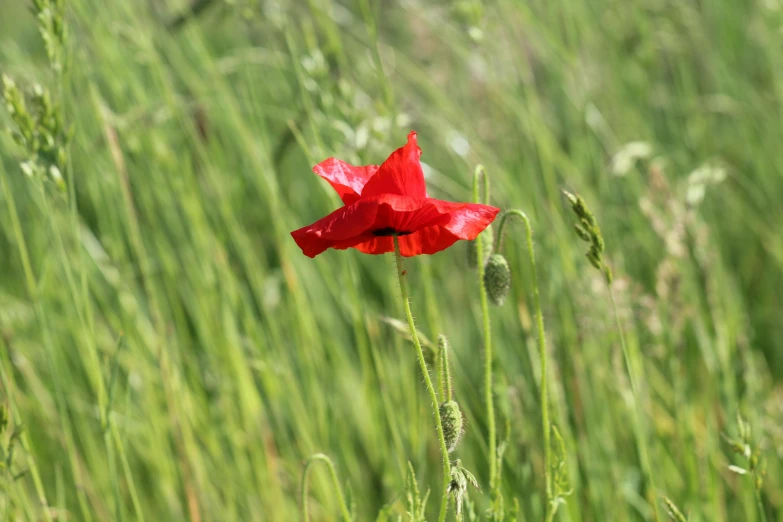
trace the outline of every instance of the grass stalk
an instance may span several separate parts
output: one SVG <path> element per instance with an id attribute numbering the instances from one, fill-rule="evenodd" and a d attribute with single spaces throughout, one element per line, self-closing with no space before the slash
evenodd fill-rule
<path id="1" fill-rule="evenodd" d="M 761 522 L 768 522 L 767 514 L 762 501 L 761 494 L 760 490 L 754 486 L 755 492 L 755 498 L 756 502 L 761 518 Z"/>
<path id="2" fill-rule="evenodd" d="M 628 374 L 634 401 L 634 413 L 636 438 L 639 449 L 642 466 L 648 485 L 647 498 L 653 508 L 655 520 L 660 522 L 658 503 L 655 498 L 655 492 L 657 488 L 655 478 L 650 461 L 645 432 L 642 427 L 642 420 L 641 415 L 642 407 L 636 374 L 637 360 L 635 354 L 631 355 L 619 317 L 611 283 L 607 281 L 610 299 L 615 323 L 620 336 L 622 350 Z"/>

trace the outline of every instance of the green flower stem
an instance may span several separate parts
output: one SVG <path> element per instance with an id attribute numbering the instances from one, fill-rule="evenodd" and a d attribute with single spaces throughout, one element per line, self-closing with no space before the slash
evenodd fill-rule
<path id="1" fill-rule="evenodd" d="M 490 469 L 489 476 L 490 490 L 494 490 L 497 477 L 497 469 L 496 448 L 497 440 L 494 407 L 493 388 L 493 377 L 492 366 L 493 360 L 491 338 L 491 327 L 488 298 L 484 281 L 485 266 L 484 265 L 485 255 L 483 243 L 478 237 L 475 241 L 476 249 L 477 269 L 480 291 L 480 301 L 482 313 L 484 340 L 484 388 L 486 411 L 488 422 L 488 448 Z M 475 171 L 473 181 L 473 199 L 477 204 L 480 200 L 480 184 L 483 180 L 484 198 L 485 203 L 489 201 L 489 192 L 490 188 L 489 179 L 482 165 L 478 165 Z"/>
<path id="2" fill-rule="evenodd" d="M 502 217 L 499 226 L 497 243 L 499 251 L 502 246 L 504 228 L 509 217 L 516 216 L 525 223 L 527 247 L 532 274 L 534 302 L 538 335 L 538 343 L 540 363 L 540 395 L 542 418 L 542 427 L 544 439 L 545 473 L 547 504 L 546 510 L 548 514 L 546 521 L 552 521 L 557 507 L 552 508 L 551 502 L 552 498 L 552 487 L 550 474 L 551 466 L 551 451 L 548 389 L 547 356 L 545 332 L 538 285 L 537 280 L 537 273 L 531 224 L 529 219 L 525 213 L 519 210 L 508 210 Z"/>
<path id="3" fill-rule="evenodd" d="M 416 349 L 417 356 L 425 382 L 432 404 L 443 463 L 443 488 L 440 511 L 438 522 L 445 522 L 448 507 L 448 497 L 447 493 L 450 480 L 451 470 L 448 452 L 439 411 L 439 404 L 437 394 L 432 382 L 415 326 L 410 306 L 409 295 L 398 239 L 395 235 L 393 239 L 395 251 L 395 258 L 404 309 L 413 342 Z"/>
<path id="4" fill-rule="evenodd" d="M 644 473 L 649 484 L 648 493 L 648 500 L 653 506 L 655 520 L 659 522 L 660 518 L 658 507 L 658 503 L 655 497 L 656 483 L 649 456 L 646 440 L 646 434 L 642 427 L 642 420 L 641 415 L 642 407 L 638 387 L 636 372 L 636 363 L 635 351 L 633 359 L 625 339 L 625 334 L 620 322 L 611 284 L 607 282 L 614 318 L 620 337 L 623 354 L 628 374 L 635 405 L 635 428 L 638 448 L 640 453 L 641 462 Z"/>
<path id="5" fill-rule="evenodd" d="M 449 363 L 448 354 L 448 344 L 445 344 L 443 350 L 442 359 L 443 371 L 445 386 L 445 402 L 452 401 L 453 397 L 452 383 L 451 379 Z"/>
<path id="6" fill-rule="evenodd" d="M 437 379 L 437 388 L 439 400 L 442 402 L 447 402 L 446 393 L 446 379 L 444 371 L 443 358 L 443 347 L 439 342 L 437 353 L 436 352 L 435 364 Z"/>
<path id="7" fill-rule="evenodd" d="M 333 464 L 330 458 L 326 454 L 319 453 L 313 455 L 306 461 L 303 472 L 300 491 L 301 496 L 302 522 L 309 522 L 309 508 L 307 495 L 310 469 L 313 464 L 320 461 L 324 463 L 327 467 L 336 492 L 342 515 L 344 522 L 351 522 L 351 516 L 338 478 Z"/>
<path id="8" fill-rule="evenodd" d="M 761 518 L 762 522 L 768 522 L 768 518 L 766 512 L 761 496 L 761 492 L 756 486 L 755 481 L 756 477 L 756 473 L 754 471 L 753 476 L 753 485 L 755 492 L 755 498 L 756 502 Z"/>
<path id="9" fill-rule="evenodd" d="M 450 402 L 453 398 L 453 394 L 448 355 L 449 345 L 445 336 L 441 335 L 438 340 L 438 349 L 435 361 L 439 392 L 439 397 L 442 402 Z"/>
<path id="10" fill-rule="evenodd" d="M 447 402 L 452 400 L 453 395 L 448 355 L 449 346 L 448 341 L 442 334 L 438 339 L 438 347 L 435 364 L 438 383 L 439 398 L 441 402 Z"/>

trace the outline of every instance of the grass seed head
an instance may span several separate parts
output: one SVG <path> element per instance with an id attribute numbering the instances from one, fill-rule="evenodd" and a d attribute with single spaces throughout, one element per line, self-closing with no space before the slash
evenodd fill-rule
<path id="1" fill-rule="evenodd" d="M 586 256 L 591 265 L 601 272 L 607 283 L 611 284 L 613 278 L 611 270 L 604 260 L 603 256 L 605 245 L 600 229 L 593 214 L 582 197 L 564 190 L 563 192 L 568 200 L 577 219 L 574 229 L 580 240 L 588 243 L 588 248 Z"/>
<path id="2" fill-rule="evenodd" d="M 687 522 L 687 518 L 671 500 L 667 497 L 663 497 L 663 501 L 667 509 L 667 513 L 671 519 L 677 522 Z"/>
<path id="3" fill-rule="evenodd" d="M 23 92 L 12 79 L 4 74 L 2 95 L 13 125 L 10 130 L 13 138 L 23 151 L 24 157 L 20 162 L 21 171 L 29 177 L 37 178 L 55 183 L 58 188 L 63 189 L 65 184 L 63 175 L 68 161 L 67 150 L 70 140 L 70 131 L 64 126 L 61 106 L 55 103 L 49 91 L 40 85 L 34 85 L 28 93 Z"/>
<path id="4" fill-rule="evenodd" d="M 31 9 L 35 17 L 40 34 L 44 42 L 46 51 L 52 70 L 59 72 L 63 71 L 66 52 L 67 36 L 67 32 L 65 20 L 65 4 L 64 0 L 33 0 Z"/>

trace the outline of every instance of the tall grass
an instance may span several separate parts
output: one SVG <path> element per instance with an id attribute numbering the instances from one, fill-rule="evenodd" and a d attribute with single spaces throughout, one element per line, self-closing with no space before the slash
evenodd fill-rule
<path id="1" fill-rule="evenodd" d="M 518 501 L 520 521 L 543 521 L 547 509 L 540 383 L 548 378 L 549 418 L 561 434 L 572 492 L 554 519 L 574 522 L 654 520 L 654 505 L 678 521 L 783 521 L 781 295 L 783 288 L 783 155 L 780 27 L 783 10 L 777 3 L 648 0 L 474 1 L 200 1 L 190 10 L 186 1 L 66 0 L 66 68 L 54 71 L 34 18 L 22 1 L 0 7 L 0 70 L 28 94 L 39 83 L 61 104 L 64 124 L 73 128 L 63 186 L 23 174 L 26 152 L 5 133 L 0 138 L 0 400 L 10 415 L 1 437 L 0 520 L 291 521 L 301 516 L 301 476 L 312 455 L 328 454 L 335 471 L 309 466 L 309 520 L 375 519 L 380 510 L 401 517 L 412 462 L 430 521 L 437 515 L 443 470 L 428 397 L 408 339 L 388 318 L 402 320 L 393 258 L 330 251 L 313 260 L 303 257 L 287 233 L 334 210 L 339 201 L 309 168 L 329 155 L 356 163 L 379 163 L 416 128 L 432 196 L 470 201 L 473 169 L 480 162 L 492 176 L 492 205 L 523 209 L 532 222 L 549 373 L 543 376 L 527 243 L 509 236 L 504 250 L 514 278 L 505 306 L 491 309 L 494 416 L 510 433 L 496 474 L 506 502 Z M 479 515 L 489 506 L 490 462 L 479 279 L 468 268 L 460 246 L 406 264 L 413 313 L 425 338 L 448 335 L 454 391 L 468 424 L 458 457 L 483 488 L 468 493 Z M 613 298 L 641 388 L 635 401 L 606 284 L 584 259 L 561 188 L 581 193 L 599 220 L 614 275 Z M 634 417 L 643 419 L 655 490 L 646 482 Z M 739 439 L 766 461 L 766 475 L 733 446 Z M 13 127 L 10 113 L 0 109 L 0 127 Z"/>

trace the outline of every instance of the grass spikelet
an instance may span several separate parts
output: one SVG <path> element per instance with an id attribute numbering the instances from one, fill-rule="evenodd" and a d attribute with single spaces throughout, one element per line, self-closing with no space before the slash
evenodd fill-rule
<path id="1" fill-rule="evenodd" d="M 575 232 L 580 239 L 588 244 L 588 249 L 585 255 L 592 266 L 600 271 L 608 284 L 611 284 L 613 278 L 611 269 L 605 262 L 603 256 L 605 246 L 601 231 L 593 214 L 590 210 L 582 197 L 567 191 L 563 190 L 563 193 L 569 201 L 571 208 L 578 220 L 574 227 Z"/>
<path id="2" fill-rule="evenodd" d="M 667 513 L 670 518 L 676 522 L 688 522 L 686 517 L 674 503 L 674 502 L 667 497 L 663 496 L 663 502 L 666 507 Z"/>

